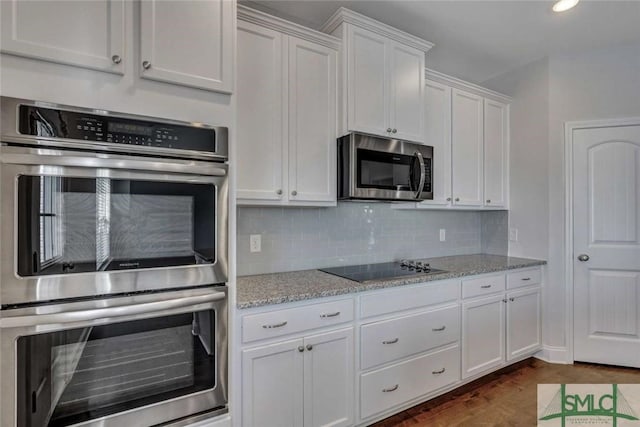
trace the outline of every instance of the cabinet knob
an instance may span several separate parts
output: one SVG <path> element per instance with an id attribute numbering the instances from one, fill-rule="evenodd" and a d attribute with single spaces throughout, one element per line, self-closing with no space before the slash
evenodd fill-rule
<path id="1" fill-rule="evenodd" d="M 486 201 L 487 204 L 490 204 L 491 202 L 490 198 L 489 200 L 488 198 Z"/>
<path id="2" fill-rule="evenodd" d="M 512 302 L 516 300 L 515 299 L 514 297 L 510 297 L 509 300 L 510 301 Z"/>
<path id="3" fill-rule="evenodd" d="M 397 134 L 397 129 L 394 128 L 391 132 L 395 134 L 396 132 Z"/>
<path id="4" fill-rule="evenodd" d="M 111 59 L 112 59 L 112 62 L 116 64 L 120 64 L 122 61 L 122 60 L 121 56 L 117 55 L 113 55 Z"/>
<path id="5" fill-rule="evenodd" d="M 296 196 L 297 195 L 297 191 L 295 190 L 294 189 L 291 193 L 292 196 Z"/>
<path id="6" fill-rule="evenodd" d="M 445 200 L 448 201 L 450 202 L 452 199 L 453 198 L 449 197 Z"/>
<path id="7" fill-rule="evenodd" d="M 459 198 L 455 198 L 455 201 L 458 202 L 461 200 Z"/>
<path id="8" fill-rule="evenodd" d="M 503 299 L 502 301 L 503 303 L 507 303 L 507 299 Z"/>
<path id="9" fill-rule="evenodd" d="M 306 347 L 307 350 L 311 351 L 313 348 L 314 347 L 310 344 L 309 343 Z"/>
<path id="10" fill-rule="evenodd" d="M 577 257 L 577 258 L 579 261 L 584 262 L 588 261 L 590 259 L 589 255 L 585 254 L 582 254 Z"/>
<path id="11" fill-rule="evenodd" d="M 277 189 L 279 190 L 276 190 L 276 194 L 278 195 L 282 195 L 283 191 L 281 189 Z"/>
<path id="12" fill-rule="evenodd" d="M 387 130 L 385 130 L 389 133 L 393 131 L 392 130 L 391 128 L 387 128 Z"/>
<path id="13" fill-rule="evenodd" d="M 304 347 L 302 346 L 298 346 L 298 348 L 297 348 L 299 352 L 303 352 L 304 351 Z"/>
<path id="14" fill-rule="evenodd" d="M 142 65 L 143 69 L 147 70 L 151 67 L 151 63 L 148 61 L 143 61 Z"/>

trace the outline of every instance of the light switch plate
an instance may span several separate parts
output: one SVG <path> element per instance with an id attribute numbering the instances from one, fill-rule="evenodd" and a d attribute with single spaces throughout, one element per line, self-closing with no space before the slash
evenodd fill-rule
<path id="1" fill-rule="evenodd" d="M 509 240 L 512 241 L 517 241 L 518 239 L 518 229 L 516 228 L 510 228 L 509 231 Z"/>
<path id="2" fill-rule="evenodd" d="M 257 234 L 255 235 L 250 235 L 250 252 L 254 253 L 259 252 L 261 252 L 261 235 Z"/>
<path id="3" fill-rule="evenodd" d="M 440 229 L 439 232 L 439 238 L 440 242 L 444 242 L 446 239 L 446 229 Z"/>

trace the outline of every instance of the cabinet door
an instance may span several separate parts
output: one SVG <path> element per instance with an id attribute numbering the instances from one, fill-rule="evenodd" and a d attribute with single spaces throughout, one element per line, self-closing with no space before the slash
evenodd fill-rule
<path id="1" fill-rule="evenodd" d="M 507 293 L 507 317 L 506 321 L 507 333 L 507 359 L 510 360 L 524 355 L 531 354 L 541 348 L 541 290 L 537 287 L 536 289 Z"/>
<path id="2" fill-rule="evenodd" d="M 350 131 L 360 131 L 377 135 L 389 136 L 389 114 L 388 61 L 389 57 L 388 50 L 389 43 L 387 39 L 370 31 L 349 25 L 347 33 L 348 56 L 347 75 L 347 82 L 348 126 Z"/>
<path id="3" fill-rule="evenodd" d="M 175 0 L 146 0 L 141 2 L 141 48 L 140 69 L 141 77 L 202 89 L 227 93 L 231 93 L 233 85 L 233 49 L 235 2 L 227 0 L 198 1 L 194 0 L 179 1 Z"/>
<path id="4" fill-rule="evenodd" d="M 293 37 L 289 37 L 289 102 L 288 106 L 289 126 L 289 200 L 295 202 L 336 202 L 336 132 L 337 123 L 336 108 L 337 52 L 333 49 Z"/>
<path id="5" fill-rule="evenodd" d="M 391 65 L 390 80 L 390 126 L 392 130 L 392 136 L 399 139 L 420 142 L 425 142 L 424 94 L 425 90 L 424 83 L 424 75 L 425 71 L 424 62 L 425 55 L 423 51 L 396 43 L 390 42 Z"/>
<path id="6" fill-rule="evenodd" d="M 285 80 L 283 72 L 283 37 L 280 33 L 248 22 L 238 21 L 237 42 L 237 134 L 237 195 L 240 204 L 245 200 L 281 200 L 285 189 L 283 178 L 283 169 L 287 155 L 283 125 L 283 111 L 285 99 L 283 83 Z"/>
<path id="7" fill-rule="evenodd" d="M 484 104 L 484 197 L 486 206 L 497 206 L 502 207 L 506 206 L 507 188 L 507 168 L 508 160 L 507 156 L 508 152 L 507 148 L 508 138 L 508 105 L 485 99 Z"/>
<path id="8" fill-rule="evenodd" d="M 299 339 L 242 351 L 242 424 L 246 427 L 298 427 L 303 425 L 303 368 L 304 350 L 302 339 Z"/>
<path id="9" fill-rule="evenodd" d="M 337 427 L 353 425 L 354 388 L 353 327 L 343 330 L 311 336 L 304 339 L 305 348 L 304 365 L 304 427 L 332 426 Z"/>
<path id="10" fill-rule="evenodd" d="M 433 189 L 434 193 L 433 200 L 424 201 L 417 206 L 433 204 L 444 205 L 451 203 L 451 88 L 436 82 L 427 80 L 425 86 L 425 112 L 426 144 L 433 146 L 434 151 L 432 164 L 433 180 Z"/>
<path id="11" fill-rule="evenodd" d="M 463 302 L 462 326 L 462 377 L 466 378 L 503 364 L 505 357 L 505 344 L 504 340 L 505 330 L 505 311 L 504 294 L 465 302 Z"/>
<path id="12" fill-rule="evenodd" d="M 478 206 L 483 205 L 483 98 L 467 92 L 452 89 L 452 189 L 453 203 L 457 205 Z"/>
<path id="13" fill-rule="evenodd" d="M 1 41 L 0 48 L 2 52 L 33 58 L 120 74 L 124 74 L 125 48 L 125 4 L 123 0 L 77 1 L 31 1 L 8 0 L 0 2 L 2 16 L 0 37 Z"/>

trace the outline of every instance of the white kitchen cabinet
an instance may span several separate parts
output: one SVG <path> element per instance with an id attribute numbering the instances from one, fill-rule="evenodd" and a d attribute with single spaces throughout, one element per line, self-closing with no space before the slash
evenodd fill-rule
<path id="1" fill-rule="evenodd" d="M 424 201 L 419 205 L 447 205 L 451 203 L 451 87 L 428 79 L 425 84 L 425 112 L 426 144 L 433 146 L 433 200 Z"/>
<path id="2" fill-rule="evenodd" d="M 498 366 L 502 365 L 505 359 L 505 321 L 504 294 L 499 294 L 462 303 L 462 377 L 466 378 Z"/>
<path id="3" fill-rule="evenodd" d="M 185 1 L 145 0 L 140 3 L 140 77 L 148 79 L 157 80 L 196 88 L 225 93 L 232 93 L 234 72 L 233 65 L 233 48 L 235 3 L 230 0 L 196 1 L 192 0 Z"/>
<path id="4" fill-rule="evenodd" d="M 484 203 L 488 206 L 498 206 L 502 207 L 506 206 L 507 190 L 508 137 L 509 128 L 508 123 L 508 105 L 488 99 L 484 99 Z"/>
<path id="5" fill-rule="evenodd" d="M 540 288 L 531 289 L 511 292 L 506 295 L 508 302 L 506 305 L 507 309 L 507 318 L 506 322 L 507 328 L 507 355 L 506 353 L 507 360 L 515 359 L 523 355 L 530 354 L 541 348 L 541 292 Z"/>
<path id="6" fill-rule="evenodd" d="M 451 138 L 452 150 L 452 196 L 454 205 L 469 206 L 483 206 L 483 170 L 484 166 L 483 157 L 483 98 L 472 93 L 452 88 L 452 134 Z"/>
<path id="7" fill-rule="evenodd" d="M 301 32 L 301 27 L 239 5 L 237 64 L 237 121 L 238 125 L 237 142 L 237 189 L 238 203 L 247 205 L 310 206 L 331 206 L 336 204 L 337 72 L 337 57 L 339 42 L 332 37 L 312 31 Z"/>
<path id="8" fill-rule="evenodd" d="M 424 75 L 425 53 L 432 47 L 430 43 L 341 7 L 321 29 L 343 39 L 343 62 L 342 73 L 343 103 L 342 110 L 346 117 L 342 121 L 341 134 L 354 131 L 424 143 L 425 139 L 424 95 Z"/>
<path id="9" fill-rule="evenodd" d="M 242 353 L 243 386 L 242 395 L 242 426 L 271 427 L 290 427 L 348 426 L 353 424 L 354 397 L 353 392 L 353 327 L 245 350 Z"/>
<path id="10" fill-rule="evenodd" d="M 2 52 L 42 60 L 120 74 L 124 74 L 124 64 L 127 58 L 125 48 L 125 16 L 127 10 L 124 0 L 110 0 L 75 2 L 71 1 L 30 1 L 9 0 L 0 2 L 2 19 L 0 37 L 0 48 Z"/>

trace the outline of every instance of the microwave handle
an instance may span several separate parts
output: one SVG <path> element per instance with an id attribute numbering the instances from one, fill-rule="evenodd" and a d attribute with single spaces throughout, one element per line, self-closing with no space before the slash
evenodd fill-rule
<path id="1" fill-rule="evenodd" d="M 419 151 L 415 151 L 414 156 L 417 157 L 418 161 L 420 165 L 420 180 L 418 188 L 416 193 L 415 196 L 416 199 L 420 199 L 424 186 L 426 178 L 425 165 L 423 157 L 421 152 Z"/>
<path id="2" fill-rule="evenodd" d="M 163 301 L 152 302 L 95 309 L 56 313 L 46 314 L 40 314 L 28 316 L 19 316 L 0 319 L 0 329 L 8 328 L 29 327 L 51 324 L 62 324 L 96 320 L 154 313 L 185 307 L 193 306 L 222 300 L 226 298 L 226 293 L 217 291 L 210 294 L 179 298 Z"/>

